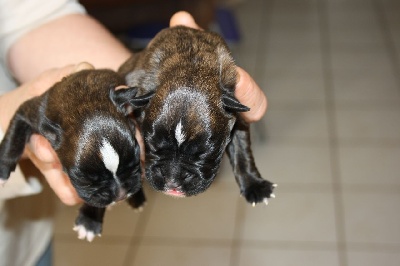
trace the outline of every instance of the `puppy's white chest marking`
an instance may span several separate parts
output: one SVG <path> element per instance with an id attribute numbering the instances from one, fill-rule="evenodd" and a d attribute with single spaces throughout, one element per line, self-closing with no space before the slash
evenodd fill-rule
<path id="1" fill-rule="evenodd" d="M 179 146 L 185 141 L 186 136 L 183 130 L 182 124 L 180 120 L 176 127 L 175 132 L 175 137 L 178 143 L 178 147 Z"/>
<path id="2" fill-rule="evenodd" d="M 116 175 L 119 164 L 119 156 L 118 154 L 109 142 L 104 138 L 103 137 L 102 143 L 100 148 L 100 152 L 105 166 L 109 171 L 113 173 L 114 178 L 116 179 Z"/>

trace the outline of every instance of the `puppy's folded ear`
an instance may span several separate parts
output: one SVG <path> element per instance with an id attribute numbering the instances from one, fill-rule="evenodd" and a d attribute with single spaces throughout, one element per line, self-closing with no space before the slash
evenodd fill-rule
<path id="1" fill-rule="evenodd" d="M 117 90 L 113 89 L 110 89 L 110 99 L 120 112 L 127 114 L 131 113 L 132 111 L 145 106 L 149 101 L 153 95 L 155 93 L 153 92 L 149 93 L 145 95 L 137 97 L 135 97 L 138 91 L 138 87 L 128 87 L 130 88 Z"/>
<path id="2" fill-rule="evenodd" d="M 225 94 L 223 94 L 222 99 L 223 106 L 225 109 L 226 110 L 232 112 L 246 112 L 250 110 L 250 108 L 246 106 L 241 104 L 237 99 L 232 96 Z"/>
<path id="3" fill-rule="evenodd" d="M 134 109 L 140 108 L 143 107 L 148 104 L 148 103 L 154 94 L 155 92 L 153 91 L 141 96 L 135 97 L 129 100 L 129 102 Z"/>
<path id="4" fill-rule="evenodd" d="M 116 90 L 115 88 L 111 88 L 109 94 L 110 99 L 117 108 L 119 112 L 123 113 L 126 115 L 132 112 L 131 108 L 128 106 L 130 99 L 134 98 L 138 92 L 138 88 L 134 87 L 130 87 L 130 88 Z"/>
<path id="5" fill-rule="evenodd" d="M 56 123 L 50 120 L 45 116 L 42 118 L 42 122 L 39 128 L 39 133 L 42 135 L 49 141 L 51 145 L 54 149 L 58 149 L 61 143 L 62 134 L 63 132 L 61 126 Z"/>

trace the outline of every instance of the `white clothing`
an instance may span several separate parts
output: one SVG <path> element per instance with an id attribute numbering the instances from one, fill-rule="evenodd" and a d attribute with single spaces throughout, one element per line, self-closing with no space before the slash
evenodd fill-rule
<path id="1" fill-rule="evenodd" d="M 0 266 L 31 266 L 35 264 L 47 247 L 52 237 L 52 215 L 54 202 L 52 195 L 47 194 L 47 190 L 42 192 L 42 187 L 37 179 L 31 176 L 29 169 L 25 175 L 18 166 L 2 189 L 0 186 Z M 85 9 L 75 0 L 0 0 L 0 95 L 17 87 L 7 68 L 7 54 L 10 47 L 23 35 L 33 29 L 45 23 L 68 14 L 79 13 L 85 13 Z M 0 141 L 5 133 L 0 130 Z"/>

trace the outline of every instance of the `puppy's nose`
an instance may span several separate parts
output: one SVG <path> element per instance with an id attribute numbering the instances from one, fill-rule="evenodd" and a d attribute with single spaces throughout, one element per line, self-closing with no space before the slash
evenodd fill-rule
<path id="1" fill-rule="evenodd" d="M 127 193 L 125 189 L 121 188 L 118 189 L 118 194 L 116 200 L 114 201 L 119 201 L 123 200 L 127 198 Z"/>
<path id="2" fill-rule="evenodd" d="M 185 197 L 185 193 L 182 190 L 182 186 L 181 186 L 176 182 L 172 180 L 168 180 L 165 185 L 165 188 L 164 193 L 166 193 L 168 195 L 176 197 Z"/>

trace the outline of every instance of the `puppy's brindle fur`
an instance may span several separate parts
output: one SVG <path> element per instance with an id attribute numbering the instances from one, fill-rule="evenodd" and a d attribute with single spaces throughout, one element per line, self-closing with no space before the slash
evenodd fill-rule
<path id="1" fill-rule="evenodd" d="M 255 165 L 250 146 L 249 126 L 237 113 L 250 110 L 233 96 L 237 80 L 237 70 L 227 46 L 221 37 L 213 33 L 178 26 L 161 31 L 151 42 L 145 50 L 133 56 L 118 71 L 126 77 L 127 85 L 138 88 L 137 100 L 147 100 L 152 97 L 149 103 L 143 108 L 136 109 L 137 120 L 145 141 L 146 165 L 145 171 L 147 180 L 157 190 L 173 196 L 192 196 L 205 191 L 210 185 L 217 174 L 224 151 L 228 154 L 240 192 L 249 203 L 253 204 L 264 201 L 273 196 L 272 191 L 276 185 L 262 178 Z"/>
<path id="2" fill-rule="evenodd" d="M 116 73 L 110 70 L 85 70 L 69 76 L 57 83 L 45 93 L 22 104 L 11 121 L 10 125 L 0 146 L 0 181 L 5 182 L 14 169 L 24 150 L 26 144 L 34 133 L 42 135 L 47 138 L 56 152 L 59 158 L 64 170 L 69 177 L 79 196 L 85 201 L 76 220 L 76 228 L 80 238 L 86 238 L 91 241 L 94 236 L 100 234 L 105 207 L 114 202 L 127 198 L 130 205 L 136 208 L 141 207 L 145 200 L 141 187 L 141 172 L 139 158 L 139 147 L 134 137 L 135 133 L 135 127 L 131 120 L 127 118 L 127 111 L 124 107 L 124 102 L 136 95 L 136 89 L 115 90 L 116 87 L 125 83 L 124 79 Z"/>

